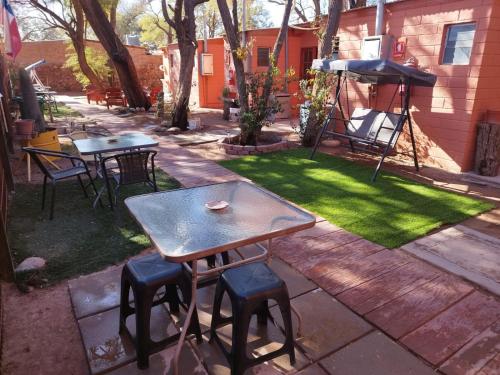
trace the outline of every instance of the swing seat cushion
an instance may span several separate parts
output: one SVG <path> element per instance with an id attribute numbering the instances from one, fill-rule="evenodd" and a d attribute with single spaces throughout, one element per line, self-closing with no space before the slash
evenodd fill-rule
<path id="1" fill-rule="evenodd" d="M 394 130 L 398 125 L 398 123 L 402 115 L 397 113 L 377 111 L 378 110 L 359 108 L 355 108 L 353 112 L 349 123 L 347 124 L 346 135 L 354 140 L 358 139 L 376 143 L 382 145 L 387 145 Z M 394 147 L 399 135 L 401 129 L 398 129 L 396 134 L 392 141 L 391 147 Z M 403 119 L 406 120 L 405 115 Z M 401 122 L 403 125 L 404 121 Z"/>

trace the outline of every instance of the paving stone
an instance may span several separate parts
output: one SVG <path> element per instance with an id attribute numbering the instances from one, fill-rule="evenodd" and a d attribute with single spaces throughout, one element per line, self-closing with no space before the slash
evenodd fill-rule
<path id="1" fill-rule="evenodd" d="M 108 270 L 70 280 L 68 284 L 74 311 L 77 319 L 104 311 L 119 306 L 120 300 L 120 280 L 122 267 L 115 267 Z"/>
<path id="2" fill-rule="evenodd" d="M 470 228 L 458 224 L 457 226 L 446 229 L 403 246 L 402 249 L 451 272 L 459 275 L 499 295 L 500 295 L 500 239 L 487 235 Z"/>
<path id="3" fill-rule="evenodd" d="M 312 268 L 305 274 L 320 286 L 331 294 L 335 295 L 360 284 L 366 282 L 392 270 L 409 263 L 411 260 L 407 257 L 402 256 L 393 250 L 382 250 L 370 256 L 356 260 L 351 260 L 340 267 L 333 269 L 319 265 Z"/>
<path id="4" fill-rule="evenodd" d="M 172 363 L 171 361 L 175 354 L 176 346 L 173 345 L 160 352 L 151 355 L 149 359 L 149 368 L 142 370 L 137 367 L 137 363 L 135 362 L 128 364 L 108 373 L 110 375 L 169 375 L 173 374 Z M 199 359 L 188 344 L 184 344 L 179 360 L 179 374 L 202 375 L 206 375 L 207 373 Z"/>
<path id="5" fill-rule="evenodd" d="M 213 309 L 213 304 L 215 292 L 215 285 L 211 285 L 197 290 L 197 298 L 196 296 L 198 317 L 202 332 L 207 332 L 210 328 Z M 221 314 L 224 316 L 231 316 L 231 306 L 229 298 L 226 293 L 223 299 L 221 307 Z M 185 320 L 186 312 L 182 309 L 180 309 L 179 313 L 171 316 L 178 326 L 182 326 Z"/>
<path id="6" fill-rule="evenodd" d="M 319 254 L 336 247 L 358 240 L 360 237 L 340 229 L 321 236 L 307 239 L 294 237 L 289 237 L 289 240 L 279 241 L 275 241 L 275 249 L 276 253 L 281 259 L 294 266 L 299 264 L 310 257 Z"/>
<path id="7" fill-rule="evenodd" d="M 500 208 L 497 208 L 485 213 L 475 217 L 469 219 L 461 223 L 461 225 L 474 229 L 480 232 L 496 238 L 500 240 Z"/>
<path id="8" fill-rule="evenodd" d="M 284 280 L 287 286 L 290 298 L 295 298 L 295 297 L 318 288 L 317 286 L 297 271 L 289 266 L 284 262 L 278 259 L 273 259 L 271 263 L 271 267 L 276 273 L 280 278 Z"/>
<path id="9" fill-rule="evenodd" d="M 328 373 L 324 370 L 317 364 L 313 364 L 313 365 L 306 368 L 297 373 L 297 375 L 327 375 Z"/>
<path id="10" fill-rule="evenodd" d="M 295 267 L 309 277 L 315 276 L 315 272 L 324 273 L 335 272 L 336 269 L 352 265 L 353 262 L 357 262 L 361 259 L 374 254 L 385 249 L 383 246 L 371 242 L 364 239 L 359 239 L 359 240 L 343 245 L 304 260 L 304 262 L 297 264 Z M 314 270 L 310 274 L 309 271 L 314 268 Z"/>
<path id="11" fill-rule="evenodd" d="M 488 328 L 468 343 L 440 367 L 440 370 L 447 374 L 451 375 L 474 374 L 489 363 L 496 355 L 500 354 L 500 321 L 498 321 Z"/>
<path id="12" fill-rule="evenodd" d="M 366 322 L 322 290 L 318 289 L 293 299 L 291 303 L 301 315 L 302 319 L 302 337 L 297 337 L 296 341 L 305 351 L 309 357 L 315 360 L 339 348 L 370 331 L 373 328 Z M 282 327 L 282 319 L 278 307 L 272 307 L 271 312 L 277 323 Z M 297 331 L 297 317 L 292 313 L 295 334 Z"/>
<path id="13" fill-rule="evenodd" d="M 369 334 L 361 338 L 322 360 L 320 363 L 330 374 L 349 375 L 358 375 L 362 374 L 379 375 L 430 375 L 435 374 L 434 370 L 393 341 L 378 331 Z"/>
<path id="14" fill-rule="evenodd" d="M 477 374 L 478 375 L 498 375 L 500 372 L 500 353 L 499 353 L 482 368 Z"/>
<path id="15" fill-rule="evenodd" d="M 500 318 L 500 302 L 492 296 L 477 291 L 469 295 L 459 302 L 419 328 L 403 338 L 402 342 L 414 351 L 433 364 L 438 364 L 445 360 L 453 354 L 465 344 L 479 334 L 494 322 Z"/>
<path id="16" fill-rule="evenodd" d="M 366 318 L 382 329 L 388 334 L 395 338 L 399 338 L 414 330 L 443 311 L 474 290 L 472 286 L 456 277 L 444 273 L 435 279 L 418 287 L 365 315 Z"/>
<path id="17" fill-rule="evenodd" d="M 342 293 L 338 294 L 336 298 L 350 307 L 358 313 L 363 315 L 408 292 L 438 277 L 441 272 L 434 268 L 421 262 L 412 262 L 380 276 L 365 283 L 359 285 Z"/>
<path id="18" fill-rule="evenodd" d="M 118 367 L 135 360 L 136 355 L 133 343 L 128 335 L 118 333 L 119 323 L 119 308 L 115 308 L 104 312 L 81 319 L 78 321 L 90 369 L 92 374 L 98 374 Z M 151 336 L 154 341 L 158 341 L 177 332 L 167 312 L 163 306 L 159 305 L 152 309 L 151 318 Z M 132 335 L 135 335 L 134 315 L 127 318 L 127 326 Z"/>
<path id="19" fill-rule="evenodd" d="M 251 321 L 247 341 L 247 355 L 250 357 L 257 357 L 273 351 L 279 349 L 284 342 L 284 336 L 281 330 L 269 321 L 267 326 L 258 326 L 256 317 L 254 316 Z M 296 361 L 295 366 L 290 364 L 289 358 L 286 354 L 260 365 L 247 370 L 244 374 L 280 374 L 284 372 L 294 372 L 307 366 L 312 362 L 299 350 L 295 349 Z M 195 345 L 196 350 L 199 352 L 208 369 L 210 374 L 219 375 L 230 375 L 230 370 L 229 365 L 219 346 L 214 342 L 210 344 L 208 334 L 204 338 L 204 342 L 200 345 Z M 230 350 L 232 334 L 232 325 L 227 325 L 217 329 L 218 336 L 224 344 L 226 349 Z"/>

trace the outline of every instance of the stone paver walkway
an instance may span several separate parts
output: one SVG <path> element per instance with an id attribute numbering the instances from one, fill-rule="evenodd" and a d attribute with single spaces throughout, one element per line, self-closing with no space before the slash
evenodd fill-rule
<path id="1" fill-rule="evenodd" d="M 268 374 L 291 373 L 312 374 L 430 374 L 437 370 L 447 374 L 498 374 L 500 370 L 500 300 L 477 286 L 398 250 L 387 250 L 318 218 L 317 225 L 313 228 L 275 241 L 273 268 L 284 278 L 292 293 L 292 303 L 304 317 L 304 336 L 297 338 L 297 365 L 291 368 L 285 356 L 253 369 L 251 373 Z M 70 281 L 70 292 L 75 313 L 93 374 L 113 369 L 113 374 L 166 373 L 172 354 L 171 347 L 155 355 L 149 372 L 140 372 L 135 365 L 133 349 L 117 335 L 117 295 L 119 267 L 108 271 Z M 230 180 L 241 177 L 161 137 L 158 165 L 187 187 Z M 183 373 L 228 374 L 227 364 L 218 351 L 205 341 L 202 345 L 188 343 L 183 353 Z M 130 118 L 123 122 L 101 108 L 97 115 L 90 106 L 68 103 L 86 115 L 95 118 L 114 133 L 141 131 L 141 125 L 134 125 Z M 267 331 L 257 333 L 255 324 L 250 331 L 255 352 L 263 352 L 276 345 L 281 335 L 279 314 L 272 310 L 279 327 L 269 325 Z M 164 328 L 157 333 L 176 329 L 183 316 L 172 316 L 159 309 L 155 314 L 155 324 Z M 201 321 L 205 332 L 210 316 L 213 288 L 205 288 L 199 305 Z M 230 338 L 230 326 L 222 335 Z M 256 348 L 256 344 L 265 344 L 264 348 Z"/>
<path id="2" fill-rule="evenodd" d="M 448 270 L 467 279 L 499 296 L 500 296 L 500 239 L 487 235 L 475 230 L 462 225 L 458 225 L 417 240 L 403 246 L 403 249 L 431 263 Z"/>

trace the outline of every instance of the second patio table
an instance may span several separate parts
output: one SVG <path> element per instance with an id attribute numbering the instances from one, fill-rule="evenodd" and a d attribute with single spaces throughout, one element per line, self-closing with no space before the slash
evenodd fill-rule
<path id="1" fill-rule="evenodd" d="M 73 141 L 75 146 L 81 155 L 93 155 L 95 160 L 97 177 L 102 177 L 99 171 L 100 161 L 102 154 L 132 150 L 137 150 L 143 148 L 158 146 L 159 143 L 150 137 L 140 133 L 131 133 L 122 135 L 90 138 L 77 140 Z M 105 184 L 99 191 L 93 205 L 95 207 L 105 189 L 106 184 Z"/>
<path id="2" fill-rule="evenodd" d="M 126 198 L 125 203 L 131 213 L 166 260 L 181 263 L 192 273 L 192 298 L 177 347 L 174 362 L 175 373 L 178 373 L 178 361 L 189 323 L 196 304 L 196 293 L 199 277 L 212 275 L 228 268 L 259 260 L 269 260 L 271 255 L 271 239 L 313 227 L 316 221 L 314 216 L 292 205 L 273 193 L 244 181 L 233 181 L 225 183 L 155 193 Z M 262 250 L 261 254 L 226 265 L 198 272 L 197 260 L 250 244 L 255 244 Z M 226 208 L 219 210 L 210 210 L 204 204 L 211 201 L 224 201 L 229 204 Z M 267 248 L 259 243 L 267 240 Z M 191 268 L 186 262 L 192 262 Z"/>

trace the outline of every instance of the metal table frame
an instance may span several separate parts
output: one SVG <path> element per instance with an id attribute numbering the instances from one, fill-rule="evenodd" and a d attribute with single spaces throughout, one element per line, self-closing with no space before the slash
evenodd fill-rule
<path id="1" fill-rule="evenodd" d="M 82 139 L 73 141 L 76 148 L 77 148 L 81 155 L 93 155 L 96 169 L 96 175 L 95 179 L 99 178 L 103 179 L 104 177 L 101 171 L 101 165 L 102 155 L 106 153 L 139 150 L 145 148 L 158 146 L 159 142 L 155 141 L 151 138 L 138 133 L 143 137 L 151 139 L 152 142 L 135 145 L 133 147 L 129 146 L 123 147 L 113 147 L 111 146 L 105 149 L 96 150 L 88 151 L 81 151 L 77 144 L 83 143 L 88 140 L 93 138 Z M 103 185 L 99 190 L 97 195 L 93 203 L 93 208 L 95 208 L 105 190 L 107 185 L 103 183 Z M 121 135 L 102 137 L 98 138 L 104 138 L 115 139 L 121 137 L 126 137 L 127 133 L 123 135 Z M 112 205 L 110 201 L 111 208 Z"/>
<path id="2" fill-rule="evenodd" d="M 174 358 L 172 360 L 174 375 L 179 375 L 179 359 L 187 334 L 189 324 L 196 306 L 197 290 L 200 283 L 214 275 L 219 273 L 227 269 L 236 267 L 253 262 L 265 260 L 269 265 L 272 258 L 272 239 L 281 236 L 291 234 L 315 226 L 315 218 L 311 215 L 313 220 L 307 223 L 284 229 L 278 232 L 269 232 L 252 238 L 248 238 L 236 244 L 232 247 L 228 244 L 212 249 L 209 254 L 202 252 L 187 255 L 178 259 L 165 257 L 170 261 L 182 263 L 186 270 L 191 273 L 192 280 L 191 301 L 189 305 L 179 340 L 177 344 Z M 216 255 L 229 250 L 234 250 L 242 259 L 231 263 L 227 265 L 222 265 L 203 271 L 198 271 L 198 261 L 209 255 Z M 237 248 L 247 245 L 256 245 L 263 253 L 245 259 Z M 303 212 L 309 214 L 307 212 L 292 205 L 277 195 L 262 188 L 258 188 L 269 195 Z M 297 316 L 298 322 L 297 336 L 301 336 L 302 319 L 297 310 L 291 305 L 292 312 Z M 132 215 L 143 229 L 158 250 L 161 246 L 157 245 L 141 222 L 140 222 L 128 206 Z M 260 243 L 267 240 L 267 247 Z M 163 193 L 152 193 L 151 195 L 158 194 Z M 190 266 L 187 262 L 192 262 Z"/>

